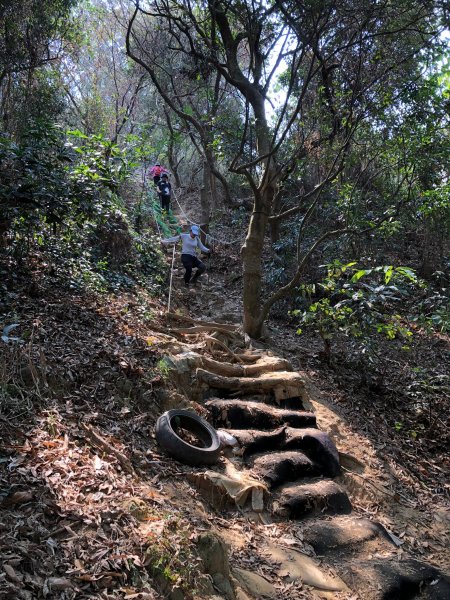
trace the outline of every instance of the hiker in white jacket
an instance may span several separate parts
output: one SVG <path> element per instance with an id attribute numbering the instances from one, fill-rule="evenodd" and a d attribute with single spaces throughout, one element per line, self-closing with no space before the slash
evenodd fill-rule
<path id="1" fill-rule="evenodd" d="M 197 256 L 197 249 L 209 254 L 211 250 L 204 246 L 199 237 L 200 229 L 198 225 L 191 225 L 189 233 L 183 233 L 176 236 L 164 239 L 161 240 L 162 244 L 167 245 L 181 241 L 182 243 L 182 250 L 181 259 L 185 270 L 184 281 L 187 288 L 191 282 L 194 286 L 198 279 L 206 270 L 206 266 Z M 191 281 L 191 277 L 193 268 L 197 268 L 197 269 Z"/>

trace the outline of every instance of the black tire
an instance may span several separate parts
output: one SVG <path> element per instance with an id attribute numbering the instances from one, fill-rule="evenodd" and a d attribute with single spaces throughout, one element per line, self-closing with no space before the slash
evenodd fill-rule
<path id="1" fill-rule="evenodd" d="M 160 446 L 170 455 L 183 463 L 195 466 L 205 464 L 213 464 L 217 462 L 220 454 L 220 441 L 216 430 L 206 421 L 195 413 L 187 410 L 181 410 L 174 409 L 166 412 L 158 418 L 156 425 L 155 432 L 156 438 Z M 203 446 L 192 445 L 181 438 L 176 432 L 181 428 L 188 431 L 194 435 Z"/>

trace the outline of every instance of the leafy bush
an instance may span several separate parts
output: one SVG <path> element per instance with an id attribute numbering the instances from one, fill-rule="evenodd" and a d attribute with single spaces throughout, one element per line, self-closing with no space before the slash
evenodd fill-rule
<path id="1" fill-rule="evenodd" d="M 5 136 L 0 138 L 0 202 L 3 208 L 0 220 L 0 236 L 3 235 L 3 251 L 16 258 L 22 258 L 32 251 L 40 256 L 40 262 L 47 264 L 48 272 L 67 282 L 73 288 L 89 288 L 97 291 L 116 290 L 142 284 L 156 294 L 165 278 L 165 267 L 157 240 L 148 233 L 137 233 L 129 221 L 128 212 L 118 193 L 119 188 L 130 176 L 135 165 L 129 150 L 122 150 L 101 136 L 87 136 L 78 131 L 69 132 L 67 137 L 58 127 L 34 123 L 21 143 L 16 143 Z"/>
<path id="2" fill-rule="evenodd" d="M 403 319 L 396 308 L 403 299 L 410 294 L 411 284 L 416 284 L 417 280 L 413 271 L 407 267 L 380 266 L 364 269 L 358 269 L 355 262 L 344 264 L 337 260 L 327 265 L 327 278 L 316 287 L 321 288 L 325 297 L 311 304 L 306 311 L 294 310 L 292 314 L 300 317 L 301 327 L 314 329 L 323 340 L 325 353 L 328 361 L 330 357 L 332 339 L 338 332 L 359 339 L 369 347 L 369 342 L 373 333 L 380 334 L 391 340 L 399 338 L 407 342 L 413 333 L 404 324 Z M 303 329 L 299 328 L 296 333 L 301 334 Z"/>
<path id="3" fill-rule="evenodd" d="M 445 287 L 439 291 L 435 291 L 431 295 L 427 296 L 418 303 L 415 308 L 415 313 L 411 319 L 424 327 L 429 331 L 436 330 L 442 333 L 446 333 L 450 332 L 450 305 L 448 295 L 448 291 Z"/>

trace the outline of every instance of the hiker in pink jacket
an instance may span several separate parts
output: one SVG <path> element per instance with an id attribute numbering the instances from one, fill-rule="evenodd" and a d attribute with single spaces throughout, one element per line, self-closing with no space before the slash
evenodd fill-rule
<path id="1" fill-rule="evenodd" d="M 154 166 L 149 171 L 150 175 L 153 179 L 154 184 L 156 185 L 159 183 L 160 179 L 163 174 L 169 174 L 168 170 L 164 167 L 158 162 L 156 162 Z"/>

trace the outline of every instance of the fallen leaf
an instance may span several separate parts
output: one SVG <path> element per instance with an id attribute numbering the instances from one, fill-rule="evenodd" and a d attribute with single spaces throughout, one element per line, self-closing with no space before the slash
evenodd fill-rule
<path id="1" fill-rule="evenodd" d="M 33 499 L 33 494 L 28 491 L 19 491 L 3 499 L 2 506 L 5 507 L 23 503 L 28 502 Z"/>
<path id="2" fill-rule="evenodd" d="M 47 583 L 50 589 L 53 590 L 64 590 L 66 589 L 73 588 L 73 585 L 71 581 L 65 578 L 59 578 L 51 577 L 53 578 L 48 578 Z"/>
<path id="3" fill-rule="evenodd" d="M 23 576 L 18 576 L 12 566 L 8 564 L 3 564 L 3 568 L 9 580 L 13 582 L 14 583 L 21 583 Z"/>

